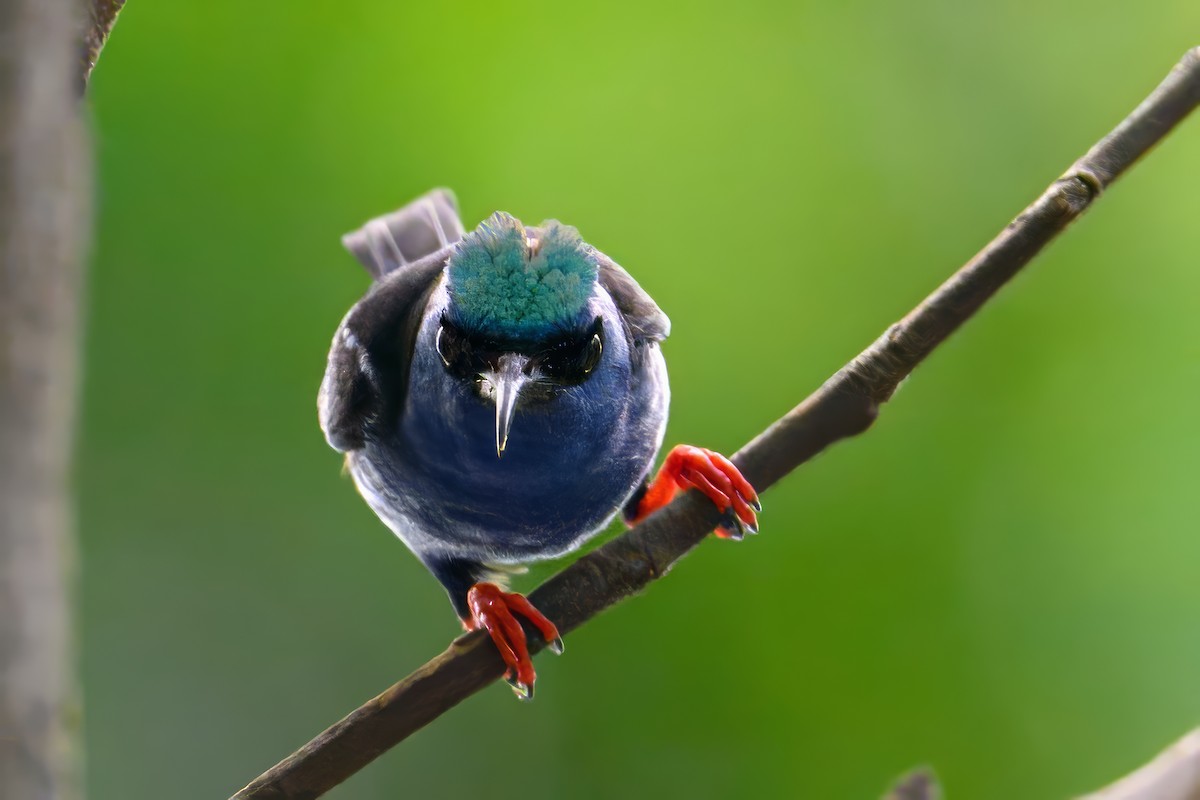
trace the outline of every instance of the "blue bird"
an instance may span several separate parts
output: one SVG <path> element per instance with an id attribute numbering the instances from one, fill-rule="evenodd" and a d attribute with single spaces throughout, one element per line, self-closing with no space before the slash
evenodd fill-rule
<path id="1" fill-rule="evenodd" d="M 334 337 L 318 399 L 320 425 L 331 447 L 346 454 L 347 467 L 364 500 L 443 585 L 466 629 L 487 629 L 508 667 L 507 678 L 520 697 L 532 697 L 535 673 L 517 614 L 532 623 L 557 653 L 563 648 L 556 627 L 520 594 L 504 591 L 502 577 L 524 563 L 557 557 L 576 549 L 621 511 L 630 525 L 667 503 L 681 489 L 698 488 L 726 513 L 717 534 L 736 538 L 757 530 L 758 495 L 727 458 L 699 447 L 674 448 L 652 481 L 649 475 L 664 435 L 670 394 L 660 343 L 669 334 L 669 320 L 626 271 L 582 239 L 576 229 L 551 220 L 533 228 L 500 211 L 466 235 L 452 194 L 439 189 L 343 237 L 343 242 L 375 279 L 367 294 L 346 314 Z"/>

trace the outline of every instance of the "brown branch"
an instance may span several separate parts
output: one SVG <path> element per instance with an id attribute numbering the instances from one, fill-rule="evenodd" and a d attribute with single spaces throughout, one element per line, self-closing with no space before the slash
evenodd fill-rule
<path id="1" fill-rule="evenodd" d="M 0 205 L 0 798 L 73 798 L 80 794 L 77 744 L 80 732 L 73 650 L 72 593 L 75 547 L 68 475 L 76 409 L 82 253 L 88 234 L 89 166 L 72 65 L 77 36 L 76 0 L 0 0 Z"/>
<path id="2" fill-rule="evenodd" d="M 92 71 L 116 21 L 118 15 L 125 4 L 125 0 L 87 0 L 86 4 L 88 17 L 81 43 L 79 68 L 80 68 L 78 88 L 81 94 L 85 90 Z"/>
<path id="3" fill-rule="evenodd" d="M 1132 114 L 1074 165 L 963 268 L 802 403 L 732 457 L 749 480 L 762 491 L 832 443 L 867 430 L 900 381 L 1063 229 L 1080 215 L 1104 189 L 1200 103 L 1200 47 L 1190 51 L 1161 84 Z M 314 798 L 338 784 L 391 747 L 500 676 L 505 668 L 490 642 L 478 633 L 461 636 L 443 653 L 343 719 L 236 794 L 234 798 Z M 660 577 L 715 527 L 719 513 L 697 493 L 690 492 L 634 529 L 578 560 L 537 589 L 529 598 L 566 633 Z M 530 632 L 531 651 L 543 644 Z"/>
<path id="4" fill-rule="evenodd" d="M 87 0 L 92 22 L 80 41 L 80 0 L 0 0 L 0 27 L 5 43 L 0 50 L 0 798 L 80 797 L 80 711 L 74 666 L 72 600 L 76 554 L 69 477 L 78 384 L 80 305 L 84 249 L 89 236 L 90 160 L 77 96 L 124 0 Z M 82 70 L 75 68 L 75 55 L 82 51 Z"/>

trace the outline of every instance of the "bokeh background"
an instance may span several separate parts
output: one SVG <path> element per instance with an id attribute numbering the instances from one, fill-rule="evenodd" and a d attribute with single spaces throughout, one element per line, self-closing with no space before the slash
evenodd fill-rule
<path id="1" fill-rule="evenodd" d="M 802 398 L 975 251 L 1150 90 L 1200 34 L 1195 0 L 1103 5 L 1084 0 L 883 3 L 400 3 L 360 0 L 335 3 L 131 0 L 97 69 L 92 92 L 99 180 L 78 485 L 83 546 L 82 635 L 89 787 L 92 798 L 223 798 L 361 702 L 439 652 L 458 629 L 440 588 L 360 501 L 316 427 L 314 400 L 333 328 L 369 280 L 339 245 L 339 235 L 437 185 L 455 188 L 469 228 L 498 207 L 530 221 L 559 217 L 628 267 L 674 320 L 666 350 L 675 394 L 668 439 L 732 451 Z M 867 435 L 835 447 L 767 494 L 762 535 L 740 545 L 706 542 L 665 580 L 570 636 L 564 658 L 540 658 L 537 702 L 519 705 L 501 683 L 454 710 L 331 794 L 338 798 L 877 797 L 900 771 L 932 763 L 955 798 L 1058 798 L 1093 788 L 1133 767 L 1200 720 L 1200 415 L 1200 334 L 1200 121 L 1193 118 L 915 374 Z M 534 569 L 521 589 L 549 575 L 554 565 Z"/>

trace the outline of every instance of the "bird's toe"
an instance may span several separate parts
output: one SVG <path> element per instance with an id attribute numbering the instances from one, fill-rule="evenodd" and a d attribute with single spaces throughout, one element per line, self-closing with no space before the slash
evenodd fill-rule
<path id="1" fill-rule="evenodd" d="M 679 446 L 668 456 L 668 460 L 675 459 L 677 480 L 681 486 L 698 489 L 726 514 L 726 518 L 717 530 L 717 535 L 726 538 L 741 539 L 745 532 L 758 533 L 757 511 L 762 509 L 757 493 L 733 463 L 719 453 L 703 448 L 688 446 Z"/>
<path id="2" fill-rule="evenodd" d="M 553 652 L 561 653 L 563 649 L 562 640 L 556 627 L 521 594 L 505 592 L 493 583 L 476 583 L 468 592 L 467 601 L 472 617 L 464 622 L 470 630 L 483 629 L 487 631 L 507 667 L 505 678 L 520 699 L 529 700 L 533 698 L 536 676 L 524 630 L 515 616 L 519 614 L 535 626 Z"/>

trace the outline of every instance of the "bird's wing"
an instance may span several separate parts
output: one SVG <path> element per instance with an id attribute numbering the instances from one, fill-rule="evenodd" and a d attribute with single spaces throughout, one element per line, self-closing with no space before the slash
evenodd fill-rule
<path id="1" fill-rule="evenodd" d="M 629 327 L 634 340 L 662 341 L 670 334 L 670 321 L 653 300 L 626 271 L 606 256 L 603 256 L 600 261 L 598 278 L 601 284 L 610 294 Z"/>
<path id="2" fill-rule="evenodd" d="M 335 333 L 318 399 L 320 425 L 330 445 L 342 452 L 361 448 L 369 432 L 381 433 L 380 427 L 397 420 L 407 389 L 409 365 L 417 332 L 428 297 L 443 272 L 451 248 L 446 248 L 392 272 L 374 285 L 367 295 L 350 310 Z"/>
<path id="3" fill-rule="evenodd" d="M 379 435 L 398 419 L 405 397 L 414 342 L 429 295 L 441 274 L 456 242 L 464 236 L 453 195 L 446 190 L 436 190 L 392 213 L 368 222 L 363 227 L 343 237 L 343 243 L 377 279 L 368 294 L 349 311 L 334 336 L 318 398 L 319 423 L 331 447 L 344 452 L 362 447 L 368 435 Z"/>

